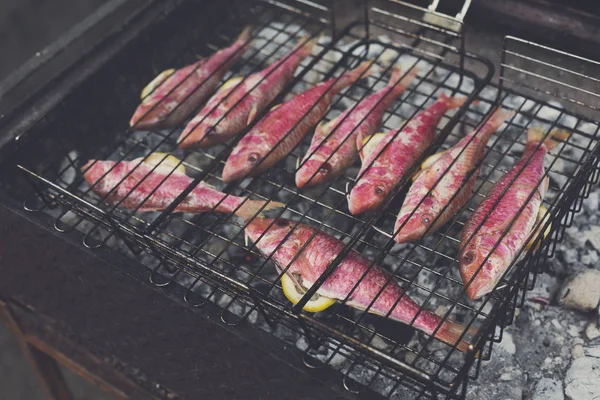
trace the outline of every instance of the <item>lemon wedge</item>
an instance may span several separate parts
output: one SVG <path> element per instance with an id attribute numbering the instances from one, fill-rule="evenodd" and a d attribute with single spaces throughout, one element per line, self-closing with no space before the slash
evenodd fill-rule
<path id="1" fill-rule="evenodd" d="M 360 153 L 363 158 L 373 151 L 374 151 L 379 142 L 386 136 L 387 133 L 381 132 L 365 137 L 362 141 L 362 146 L 360 150 Z"/>
<path id="2" fill-rule="evenodd" d="M 156 152 L 152 153 L 145 158 L 143 162 L 152 166 L 157 166 L 156 171 L 164 173 L 170 173 L 175 167 L 175 171 L 185 174 L 186 172 L 184 165 L 180 161 L 179 159 L 173 156 L 166 153 Z"/>
<path id="3" fill-rule="evenodd" d="M 220 87 L 219 91 L 225 90 L 237 85 L 237 84 L 243 80 L 243 77 L 235 77 L 228 80 Z"/>
<path id="4" fill-rule="evenodd" d="M 526 246 L 526 250 L 530 250 L 544 225 L 545 225 L 547 221 L 550 217 L 550 214 L 544 205 L 540 205 L 536 221 L 536 224 L 540 224 L 536 232 L 532 237 L 532 238 Z M 552 224 L 550 223 L 543 233 L 543 237 L 544 239 L 550 234 L 551 230 Z M 541 243 L 541 241 L 537 244 L 536 249 L 537 249 Z"/>
<path id="5" fill-rule="evenodd" d="M 287 299 L 294 304 L 297 304 L 303 296 L 305 292 L 300 289 L 288 275 L 284 274 L 281 279 L 281 281 L 283 292 Z M 333 299 L 314 294 L 312 298 L 304 305 L 303 310 L 311 313 L 322 311 L 326 309 L 335 303 L 335 299 Z"/>
<path id="6" fill-rule="evenodd" d="M 177 71 L 174 69 L 168 69 L 163 71 L 159 74 L 147 85 L 143 89 L 141 93 L 141 98 L 142 100 L 151 93 L 159 86 L 170 76 Z"/>

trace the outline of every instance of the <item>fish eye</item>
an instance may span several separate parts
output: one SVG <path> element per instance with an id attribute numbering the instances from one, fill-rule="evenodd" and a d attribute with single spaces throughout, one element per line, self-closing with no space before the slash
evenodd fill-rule
<path id="1" fill-rule="evenodd" d="M 283 227 L 288 226 L 289 222 L 285 219 L 281 218 L 277 218 L 279 219 L 276 219 L 275 224 L 280 227 Z"/>
<path id="2" fill-rule="evenodd" d="M 463 255 L 463 261 L 467 264 L 469 264 L 473 262 L 475 257 L 474 251 L 470 250 Z"/>
<path id="3" fill-rule="evenodd" d="M 383 196 L 385 193 L 385 187 L 382 185 L 377 185 L 375 189 L 375 194 L 378 196 Z"/>
<path id="4" fill-rule="evenodd" d="M 257 153 L 250 153 L 247 160 L 251 163 L 253 163 L 253 164 L 257 162 L 259 158 L 259 154 Z"/>
<path id="5" fill-rule="evenodd" d="M 329 173 L 332 169 L 330 164 L 326 162 L 322 164 L 318 171 L 319 174 L 325 175 Z"/>
<path id="6" fill-rule="evenodd" d="M 421 222 L 426 225 L 429 225 L 432 221 L 433 219 L 430 214 L 423 214 L 421 217 Z"/>
<path id="7" fill-rule="evenodd" d="M 218 134 L 217 130 L 215 126 L 212 126 L 207 129 L 206 130 L 206 136 L 216 136 Z"/>

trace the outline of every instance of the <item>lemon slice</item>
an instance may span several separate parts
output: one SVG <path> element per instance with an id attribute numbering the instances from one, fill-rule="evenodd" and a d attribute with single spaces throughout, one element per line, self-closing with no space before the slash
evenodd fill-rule
<path id="1" fill-rule="evenodd" d="M 186 172 L 184 165 L 180 161 L 179 159 L 173 156 L 166 153 L 156 152 L 152 153 L 145 158 L 143 162 L 152 166 L 157 166 L 156 171 L 164 173 L 170 173 L 175 167 L 175 171 L 185 174 Z"/>
<path id="2" fill-rule="evenodd" d="M 219 89 L 219 91 L 223 91 L 235 86 L 245 78 L 241 77 L 235 77 L 226 81 Z"/>
<path id="3" fill-rule="evenodd" d="M 159 74 L 147 85 L 143 89 L 141 93 L 141 99 L 143 100 L 146 96 L 152 92 L 166 80 L 170 76 L 177 70 L 173 69 L 168 69 L 163 71 Z"/>
<path id="4" fill-rule="evenodd" d="M 362 146 L 360 150 L 360 153 L 363 158 L 373 151 L 374 151 L 379 142 L 386 136 L 387 133 L 381 132 L 365 137 L 362 141 Z"/>
<path id="5" fill-rule="evenodd" d="M 303 296 L 305 292 L 298 288 L 292 279 L 286 274 L 281 277 L 281 281 L 283 292 L 287 299 L 294 304 L 297 304 Z M 304 305 L 303 310 L 309 312 L 318 312 L 326 309 L 335 303 L 335 299 L 333 299 L 314 294 L 312 298 Z"/>
<path id="6" fill-rule="evenodd" d="M 540 206 L 536 220 L 536 224 L 540 224 L 536 232 L 526 246 L 526 249 L 529 250 L 533 245 L 540 231 L 546 223 L 550 216 L 545 206 L 541 205 Z M 552 224 L 550 223 L 543 233 L 543 238 L 545 238 L 549 235 L 551 230 Z M 537 249 L 541 243 L 541 241 L 537 244 L 536 249 Z"/>

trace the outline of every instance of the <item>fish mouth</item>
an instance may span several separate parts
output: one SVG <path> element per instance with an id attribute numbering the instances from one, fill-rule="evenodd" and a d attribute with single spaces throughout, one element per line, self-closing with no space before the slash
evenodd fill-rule
<path id="1" fill-rule="evenodd" d="M 394 239 L 398 243 L 403 243 L 420 240 L 424 236 L 426 231 L 426 227 L 421 224 L 419 214 L 410 214 L 402 216 L 398 219 L 395 226 L 395 230 L 398 231 Z"/>
<path id="2" fill-rule="evenodd" d="M 308 159 L 304 164 L 296 173 L 295 177 L 296 185 L 299 188 L 319 185 L 327 182 L 331 179 L 330 174 L 332 169 L 330 163 L 313 160 Z"/>
<path id="3" fill-rule="evenodd" d="M 221 143 L 222 139 L 215 126 L 207 126 L 199 125 L 188 130 L 187 127 L 181 134 L 177 141 L 178 143 L 178 147 L 182 149 L 188 149 L 199 148 L 203 149 L 211 147 Z"/>
<path id="4" fill-rule="evenodd" d="M 143 107 L 139 106 L 136 110 L 130 121 L 130 127 L 134 129 L 146 130 L 156 128 L 162 128 L 165 118 L 160 116 L 163 114 L 156 108 L 154 110 L 148 111 L 147 107 Z"/>
<path id="5" fill-rule="evenodd" d="M 238 181 L 244 179 L 249 176 L 249 174 L 252 168 L 250 167 L 244 167 L 242 168 L 236 167 L 234 162 L 229 163 L 229 160 L 225 165 L 223 170 L 222 177 L 223 181 L 229 183 L 229 182 Z"/>
<path id="6" fill-rule="evenodd" d="M 362 185 L 353 189 L 350 194 L 349 205 L 349 210 L 352 215 L 358 215 L 377 209 L 382 203 L 385 197 L 379 197 L 372 194 L 373 190 L 371 184 Z"/>

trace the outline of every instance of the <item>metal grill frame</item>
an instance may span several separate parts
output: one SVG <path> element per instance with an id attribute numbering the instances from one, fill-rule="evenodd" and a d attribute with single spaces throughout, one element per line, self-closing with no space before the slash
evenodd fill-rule
<path id="1" fill-rule="evenodd" d="M 419 386 L 422 393 L 440 392 L 452 397 L 464 395 L 471 365 L 475 364 L 475 378 L 481 364 L 471 357 L 459 371 L 457 380 L 450 385 L 440 384 L 421 374 L 409 365 L 398 364 L 398 360 L 391 359 L 374 348 L 342 335 L 301 312 L 302 305 L 310 298 L 311 292 L 296 307 L 283 307 L 268 297 L 261 296 L 239 281 L 209 266 L 203 265 L 197 259 L 174 248 L 158 238 L 160 233 L 169 222 L 174 205 L 143 231 L 105 210 L 102 206 L 92 203 L 66 190 L 24 166 L 20 167 L 32 181 L 40 197 L 48 202 L 44 206 L 54 206 L 53 202 L 60 202 L 86 218 L 95 222 L 111 231 L 127 244 L 136 255 L 149 250 L 166 264 L 170 263 L 186 272 L 200 277 L 220 290 L 228 293 L 234 298 L 258 309 L 272 323 L 295 321 L 308 336 L 318 343 L 323 335 L 342 338 L 349 357 L 354 357 L 351 351 L 357 351 L 360 356 L 354 358 L 365 364 L 372 362 L 377 371 L 394 376 L 382 366 L 391 366 L 390 371 L 399 370 L 413 381 L 408 384 Z M 544 258 L 553 255 L 556 244 L 562 237 L 565 227 L 569 225 L 573 215 L 581 206 L 581 201 L 589 192 L 590 185 L 598 181 L 598 145 L 582 163 L 582 167 L 569 182 L 567 193 L 553 209 L 552 218 L 547 223 L 553 226 L 552 234 L 545 240 L 540 237 L 535 240 L 541 245 L 538 251 L 528 253 L 521 262 L 520 268 L 510 268 L 514 272 L 494 294 L 500 301 L 487 317 L 488 324 L 482 327 L 476 347 L 481 349 L 490 338 L 494 341 L 501 340 L 502 330 L 494 336 L 495 324 L 503 327 L 510 323 L 520 295 L 523 302 L 524 288 L 535 283 L 535 273 L 529 274 Z M 434 145 L 428 151 L 428 155 L 437 149 L 458 122 L 449 123 Z M 377 218 L 386 216 L 384 207 L 380 213 L 376 213 L 365 225 L 368 231 Z M 511 93 L 501 86 L 495 103 L 501 102 L 503 93 Z M 155 272 L 151 277 L 157 285 L 167 285 L 170 281 L 158 282 Z M 466 53 L 458 50 L 462 68 Z M 89 247 L 99 246 L 89 242 L 86 235 L 84 244 Z M 48 189 L 52 189 L 57 195 L 48 198 Z M 484 358 L 489 357 L 491 346 L 484 353 Z M 467 110 L 468 104 L 458 116 L 462 117 Z M 399 383 L 405 378 L 395 376 Z M 184 297 L 191 302 L 191 294 Z M 317 290 L 319 282 L 313 288 L 312 292 Z M 352 26 L 345 33 L 351 34 Z M 180 202 L 186 194 L 180 194 Z M 27 207 L 32 211 L 39 211 L 32 207 Z M 363 240 L 355 240 L 360 246 Z M 56 229 L 67 230 L 59 225 Z M 371 44 L 382 44 L 372 40 Z M 344 381 L 347 387 L 353 385 Z M 391 197 L 386 204 L 393 202 Z M 488 113 L 481 116 L 486 119 Z M 354 243 L 346 247 L 351 249 Z M 484 81 L 489 81 L 489 75 Z M 362 357 L 368 358 L 363 362 Z"/>

